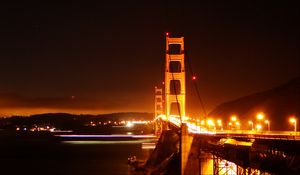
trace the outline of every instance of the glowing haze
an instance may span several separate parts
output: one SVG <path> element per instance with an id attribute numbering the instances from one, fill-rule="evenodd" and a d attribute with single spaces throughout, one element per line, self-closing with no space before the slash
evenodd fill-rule
<path id="1" fill-rule="evenodd" d="M 261 2 L 257 1 L 233 3 L 227 2 L 186 2 L 166 0 L 167 1 L 124 1 L 116 2 L 102 1 L 81 3 L 29 2 L 9 2 L 1 3 L 0 12 L 0 42 L 1 46 L 0 59 L 0 115 L 27 115 L 35 113 L 55 112 L 86 113 L 103 113 L 132 111 L 143 112 L 154 112 L 154 86 L 160 85 L 164 78 L 165 44 L 164 32 L 169 31 L 171 35 L 178 32 L 185 35 L 185 47 L 188 53 L 188 58 L 197 76 L 197 80 L 201 95 L 208 111 L 223 102 L 256 92 L 272 88 L 300 75 L 299 46 L 299 1 Z M 198 115 L 202 113 L 198 99 L 189 81 L 192 77 L 188 73 L 190 68 L 187 68 L 187 115 Z"/>

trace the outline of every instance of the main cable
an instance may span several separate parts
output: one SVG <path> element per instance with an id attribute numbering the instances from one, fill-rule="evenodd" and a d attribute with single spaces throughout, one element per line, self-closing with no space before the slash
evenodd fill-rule
<path id="1" fill-rule="evenodd" d="M 208 115 L 204 104 L 199 91 L 198 85 L 196 79 L 197 79 L 195 74 L 192 68 L 190 58 L 188 55 L 188 52 L 185 50 L 186 59 L 187 63 L 190 73 L 192 76 L 192 81 L 194 86 L 195 92 L 196 90 L 197 97 L 199 101 L 204 114 L 204 116 L 205 122 Z"/>

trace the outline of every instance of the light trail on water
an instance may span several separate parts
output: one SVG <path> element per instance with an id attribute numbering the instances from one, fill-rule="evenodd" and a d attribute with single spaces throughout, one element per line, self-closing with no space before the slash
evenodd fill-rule
<path id="1" fill-rule="evenodd" d="M 64 134 L 62 135 L 55 135 L 56 137 L 67 138 L 154 138 L 152 139 L 157 138 L 155 135 L 129 135 L 123 134 L 125 135 L 120 134 L 116 135 L 73 135 L 75 134 L 71 135 Z"/>

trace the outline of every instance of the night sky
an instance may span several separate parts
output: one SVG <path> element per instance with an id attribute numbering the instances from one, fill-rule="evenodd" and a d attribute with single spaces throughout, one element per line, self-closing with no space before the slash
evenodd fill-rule
<path id="1" fill-rule="evenodd" d="M 102 113 L 135 111 L 140 112 L 154 112 L 154 86 L 160 85 L 164 78 L 165 44 L 165 31 L 173 33 L 184 35 L 186 51 L 193 70 L 197 76 L 197 81 L 201 96 L 208 111 L 212 110 L 218 104 L 257 92 L 275 87 L 299 76 L 300 72 L 299 42 L 300 37 L 299 16 L 300 6 L 299 1 L 286 0 L 282 1 L 209 1 L 191 2 L 166 0 L 162 1 L 112 1 L 78 2 L 48 1 L 0 2 L 0 115 L 26 115 L 35 113 L 54 112 L 87 113 L 95 114 Z M 199 102 L 190 80 L 191 75 L 187 74 L 187 114 L 192 115 L 202 114 Z"/>

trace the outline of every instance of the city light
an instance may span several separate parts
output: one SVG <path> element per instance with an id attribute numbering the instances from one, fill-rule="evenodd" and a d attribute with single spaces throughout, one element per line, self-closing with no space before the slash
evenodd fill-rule
<path id="1" fill-rule="evenodd" d="M 127 122 L 126 127 L 133 127 L 134 124 L 131 122 Z"/>

